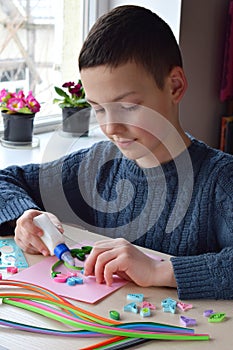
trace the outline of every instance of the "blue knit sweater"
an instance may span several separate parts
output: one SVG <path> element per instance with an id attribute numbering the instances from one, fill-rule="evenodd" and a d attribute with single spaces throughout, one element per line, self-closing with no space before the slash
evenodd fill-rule
<path id="1" fill-rule="evenodd" d="M 75 152 L 56 161 L 39 165 L 33 164 L 20 167 L 12 166 L 0 171 L 0 234 L 11 233 L 8 222 L 19 217 L 26 210 L 32 208 L 54 212 L 63 222 L 78 224 L 94 232 L 113 237 L 123 237 L 136 244 L 172 255 L 171 259 L 178 287 L 178 298 L 183 299 L 208 298 L 215 299 L 233 299 L 233 156 L 211 148 L 194 138 L 189 148 L 174 160 L 157 167 L 149 169 L 141 169 L 132 161 L 124 157 L 114 145 L 108 141 L 98 143 L 88 149 Z M 192 162 L 187 163 L 187 152 Z"/>

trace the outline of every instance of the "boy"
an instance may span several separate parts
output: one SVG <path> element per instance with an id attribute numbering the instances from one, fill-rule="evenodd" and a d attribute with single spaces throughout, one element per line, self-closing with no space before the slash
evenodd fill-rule
<path id="1" fill-rule="evenodd" d="M 210 298 L 233 299 L 233 210 L 233 157 L 211 148 L 186 134 L 179 123 L 179 105 L 187 86 L 179 48 L 169 26 L 155 14 L 139 6 L 120 6 L 100 18 L 93 27 L 85 41 L 79 57 L 79 69 L 88 100 L 95 111 L 99 125 L 110 141 L 101 142 L 88 149 L 76 152 L 61 159 L 47 164 L 8 168 L 0 172 L 1 190 L 1 207 L 0 215 L 2 231 L 16 222 L 15 239 L 18 245 L 27 252 L 47 255 L 48 251 L 39 238 L 44 233 L 32 224 L 33 217 L 45 210 L 49 212 L 55 224 L 61 225 L 59 220 L 79 224 L 92 231 L 112 237 L 96 244 L 85 264 L 85 275 L 95 274 L 97 282 L 111 285 L 114 272 L 142 286 L 163 286 L 176 287 L 180 299 Z M 145 255 L 132 243 L 172 255 L 170 260 L 158 262 Z"/>

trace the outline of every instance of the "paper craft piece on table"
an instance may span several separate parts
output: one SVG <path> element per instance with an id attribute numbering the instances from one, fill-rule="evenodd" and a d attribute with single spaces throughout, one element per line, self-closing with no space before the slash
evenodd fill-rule
<path id="1" fill-rule="evenodd" d="M 93 304 L 125 285 L 128 282 L 114 275 L 114 281 L 111 287 L 110 287 L 105 284 L 100 284 L 96 283 L 95 277 L 84 277 L 84 283 L 80 285 L 70 286 L 65 283 L 56 283 L 51 277 L 51 268 L 53 264 L 57 261 L 57 258 L 53 256 L 45 258 L 40 262 L 20 272 L 9 278 L 25 282 L 33 283 L 51 290 L 64 297 L 70 298 L 84 302 Z M 82 244 L 75 245 L 74 248 L 79 248 L 85 245 L 93 245 L 89 242 L 82 242 Z M 67 273 L 67 268 L 61 265 L 57 269 L 63 273 Z M 84 262 L 79 261 L 78 265 L 82 266 Z"/>
<path id="2" fill-rule="evenodd" d="M 70 298 L 84 302 L 93 304 L 127 284 L 127 281 L 122 279 L 117 276 L 114 276 L 114 281 L 111 287 L 110 287 L 105 284 L 100 284 L 96 283 L 95 277 L 84 277 L 84 283 L 80 285 L 70 286 L 65 283 L 58 283 L 54 281 L 51 277 L 51 268 L 53 264 L 57 261 L 57 258 L 53 256 L 54 257 L 46 257 L 40 262 L 20 272 L 9 278 L 25 282 L 33 283 L 51 290 L 64 297 Z M 74 246 L 74 248 L 79 248 L 86 245 L 93 245 L 93 242 L 84 241 Z M 62 264 L 57 269 L 63 273 L 67 273 L 67 269 Z M 155 255 L 147 254 L 157 260 L 161 260 L 161 258 Z M 83 266 L 83 261 L 78 261 L 79 266 Z"/>
<path id="3" fill-rule="evenodd" d="M 28 264 L 22 250 L 17 246 L 13 238 L 9 238 L 7 239 L 1 239 L 0 242 L 0 269 L 5 269 L 8 267 L 27 268 Z"/>

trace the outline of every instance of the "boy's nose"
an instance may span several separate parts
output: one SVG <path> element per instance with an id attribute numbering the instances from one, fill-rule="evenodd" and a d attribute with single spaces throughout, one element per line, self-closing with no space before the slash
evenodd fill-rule
<path id="1" fill-rule="evenodd" d="M 122 130 L 122 124 L 114 122 L 107 122 L 105 125 L 105 132 L 109 135 L 113 135 L 118 133 L 120 133 L 118 132 Z"/>

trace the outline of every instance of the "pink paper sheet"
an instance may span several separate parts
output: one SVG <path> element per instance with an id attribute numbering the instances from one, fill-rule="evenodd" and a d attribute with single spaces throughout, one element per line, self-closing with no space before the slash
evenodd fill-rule
<path id="1" fill-rule="evenodd" d="M 51 277 L 51 268 L 53 264 L 57 261 L 57 257 L 51 256 L 53 257 L 46 257 L 40 262 L 16 274 L 8 279 L 12 279 L 35 284 L 46 288 L 64 297 L 70 298 L 84 302 L 93 304 L 125 285 L 128 282 L 122 279 L 121 280 L 118 276 L 114 276 L 114 281 L 111 287 L 104 284 L 100 284 L 96 283 L 95 277 L 87 277 L 83 276 L 84 280 L 84 283 L 80 285 L 70 286 L 68 284 L 55 282 Z M 67 269 L 61 264 L 56 270 L 62 272 L 67 273 Z M 92 245 L 89 243 L 83 243 L 75 246 L 75 247 L 79 247 L 85 245 Z M 77 265 L 81 266 L 84 264 L 80 261 Z"/>

